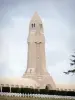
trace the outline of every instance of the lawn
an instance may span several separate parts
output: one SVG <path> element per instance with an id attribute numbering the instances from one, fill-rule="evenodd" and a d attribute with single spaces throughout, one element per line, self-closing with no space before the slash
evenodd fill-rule
<path id="1" fill-rule="evenodd" d="M 60 98 L 62 99 L 49 98 L 39 98 L 27 97 L 17 97 L 11 96 L 13 97 L 7 96 L 0 96 L 0 100 L 75 100 L 75 99 L 64 99 Z"/>

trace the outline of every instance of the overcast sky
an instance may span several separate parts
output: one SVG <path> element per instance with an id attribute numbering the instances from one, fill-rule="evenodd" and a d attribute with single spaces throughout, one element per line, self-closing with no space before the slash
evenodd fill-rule
<path id="1" fill-rule="evenodd" d="M 46 40 L 46 47 L 45 45 L 46 51 L 46 66 L 48 71 L 53 78 L 56 83 L 75 83 L 75 74 L 74 76 L 70 75 L 66 75 L 62 72 L 67 71 L 67 69 L 71 69 L 70 63 L 71 53 L 72 55 L 75 49 L 75 0 L 0 0 L 0 76 L 3 77 L 21 77 L 25 71 L 27 66 L 27 38 L 29 31 L 29 23 L 35 11 L 37 11 L 41 18 L 43 22 L 44 29 L 44 33 Z"/>

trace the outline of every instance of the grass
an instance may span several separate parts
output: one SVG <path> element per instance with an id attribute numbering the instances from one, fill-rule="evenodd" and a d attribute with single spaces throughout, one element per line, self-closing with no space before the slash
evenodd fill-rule
<path id="1" fill-rule="evenodd" d="M 13 97 L 7 96 L 0 96 L 0 100 L 75 100 L 75 99 L 64 99 L 60 98 L 62 99 L 49 98 L 39 98 L 27 97 L 19 97 L 11 96 Z"/>

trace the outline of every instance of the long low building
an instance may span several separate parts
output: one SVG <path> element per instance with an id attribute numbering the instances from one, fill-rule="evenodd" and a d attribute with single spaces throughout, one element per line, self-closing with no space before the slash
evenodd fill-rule
<path id="1" fill-rule="evenodd" d="M 39 82 L 38 84 L 35 80 L 28 78 L 23 78 L 17 77 L 15 78 L 0 78 L 0 86 L 5 87 L 9 86 L 10 87 L 23 87 L 34 88 L 38 88 L 39 86 Z"/>
<path id="2" fill-rule="evenodd" d="M 75 91 L 75 84 L 56 84 L 56 89 L 63 90 L 71 90 Z"/>
<path id="3" fill-rule="evenodd" d="M 25 78 L 18 77 L 14 78 L 0 78 L 0 86 L 2 91 L 2 87 L 11 87 L 9 88 L 14 87 L 18 87 L 21 88 L 19 87 L 30 88 L 35 88 L 39 89 L 40 88 L 40 84 L 34 80 L 29 78 Z M 75 84 L 56 84 L 56 90 L 66 90 L 67 92 L 67 90 L 71 91 L 75 91 Z M 11 91 L 10 90 L 10 92 L 11 92 Z"/>

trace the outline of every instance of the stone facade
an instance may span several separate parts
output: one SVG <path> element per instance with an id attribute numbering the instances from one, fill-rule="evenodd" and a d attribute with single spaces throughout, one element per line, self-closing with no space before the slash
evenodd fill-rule
<path id="1" fill-rule="evenodd" d="M 29 33 L 27 41 L 28 45 L 28 54 L 27 67 L 26 71 L 23 76 L 24 78 L 28 77 L 26 78 L 31 78 L 35 80 L 40 83 L 40 88 L 45 88 L 46 86 L 47 85 L 51 87 L 49 88 L 55 89 L 55 87 L 56 87 L 54 82 L 52 78 L 49 74 L 46 68 L 46 64 L 45 51 L 45 39 L 43 27 L 43 24 L 38 14 L 36 13 L 38 12 L 35 12 L 30 22 L 29 27 Z"/>

